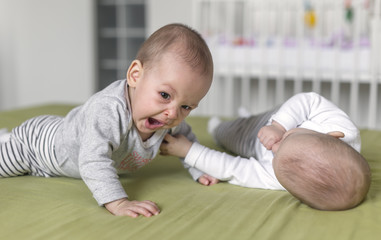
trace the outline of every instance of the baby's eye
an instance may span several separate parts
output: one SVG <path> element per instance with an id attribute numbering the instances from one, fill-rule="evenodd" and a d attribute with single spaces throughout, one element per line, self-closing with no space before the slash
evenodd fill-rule
<path id="1" fill-rule="evenodd" d="M 170 97 L 170 95 L 168 93 L 164 92 L 160 92 L 160 96 L 161 95 L 163 99 L 169 99 Z"/>
<path id="2" fill-rule="evenodd" d="M 192 108 L 191 107 L 186 105 L 182 105 L 182 108 L 186 110 L 191 110 Z"/>

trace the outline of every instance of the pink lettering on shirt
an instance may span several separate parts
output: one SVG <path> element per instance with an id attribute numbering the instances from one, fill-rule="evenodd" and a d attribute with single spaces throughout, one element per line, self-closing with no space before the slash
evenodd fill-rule
<path id="1" fill-rule="evenodd" d="M 127 156 L 127 157 L 122 160 L 118 168 L 122 170 L 128 170 L 129 172 L 133 172 L 137 170 L 151 161 L 153 159 L 148 158 L 144 158 L 141 156 L 140 156 L 138 152 L 134 151 Z"/>

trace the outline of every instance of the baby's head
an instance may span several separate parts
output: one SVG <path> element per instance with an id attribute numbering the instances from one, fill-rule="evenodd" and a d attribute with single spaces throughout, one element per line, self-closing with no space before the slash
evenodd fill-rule
<path id="1" fill-rule="evenodd" d="M 144 67 L 146 71 L 156 65 L 159 60 L 167 53 L 172 53 L 178 60 L 183 62 L 201 75 L 207 77 L 210 81 L 213 76 L 213 62 L 211 53 L 206 43 L 199 33 L 187 26 L 186 25 L 174 23 L 162 27 L 153 33 L 142 45 L 137 54 L 136 59 L 139 60 Z"/>
<path id="2" fill-rule="evenodd" d="M 344 142 L 335 137 L 310 130 L 299 128 L 288 133 L 275 153 L 273 164 L 275 173 L 280 183 L 294 196 L 304 203 L 314 208 L 322 210 L 343 210 L 353 208 L 362 202 L 365 198 L 370 187 L 371 177 L 369 166 L 364 158 L 353 148 Z"/>
<path id="3" fill-rule="evenodd" d="M 201 100 L 206 94 L 211 86 L 213 74 L 213 63 L 211 54 L 207 45 L 201 36 L 196 31 L 182 24 L 171 24 L 163 27 L 152 34 L 143 44 L 139 51 L 136 58 L 131 64 L 127 72 L 128 92 L 134 124 L 143 140 L 148 138 L 156 131 L 162 129 L 168 129 L 178 125 L 192 110 L 196 108 Z"/>

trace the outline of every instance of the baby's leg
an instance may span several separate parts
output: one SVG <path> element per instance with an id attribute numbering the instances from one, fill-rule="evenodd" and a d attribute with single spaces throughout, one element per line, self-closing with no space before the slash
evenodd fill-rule
<path id="1" fill-rule="evenodd" d="M 239 118 L 232 121 L 223 122 L 216 127 L 213 135 L 218 144 L 237 155 L 244 157 L 255 157 L 255 143 L 257 139 L 257 134 L 261 127 L 265 126 L 272 115 L 275 111 L 271 111 L 258 115 L 252 116 L 245 118 Z"/>
<path id="2" fill-rule="evenodd" d="M 8 129 L 2 128 L 4 129 L 0 129 L 0 146 L 1 144 L 1 143 L 9 141 L 10 137 L 10 133 L 6 130 Z"/>
<path id="3" fill-rule="evenodd" d="M 11 136 L 5 138 L 6 143 L 0 143 L 0 177 L 8 177 L 29 174 L 35 176 L 50 177 L 63 175 L 58 166 L 54 151 L 54 139 L 55 133 L 61 122 L 62 118 L 57 116 L 43 115 L 28 120 L 12 130 Z"/>
<path id="4" fill-rule="evenodd" d="M 30 172 L 30 167 L 27 166 L 26 162 L 24 162 L 24 157 L 22 156 L 24 152 L 21 146 L 11 139 L 9 139 L 9 140 L 0 144 L 0 177 L 8 177 L 19 176 L 27 174 Z"/>

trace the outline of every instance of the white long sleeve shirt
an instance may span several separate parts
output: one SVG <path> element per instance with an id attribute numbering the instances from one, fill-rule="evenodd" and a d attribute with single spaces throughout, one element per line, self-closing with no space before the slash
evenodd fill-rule
<path id="1" fill-rule="evenodd" d="M 236 157 L 207 148 L 195 142 L 189 151 L 184 162 L 220 180 L 226 181 L 232 184 L 246 187 L 279 190 L 285 190 L 276 177 L 273 169 L 272 162 L 274 156 L 271 150 L 267 150 L 257 138 L 255 148 L 256 158 L 252 157 L 248 158 Z M 316 131 L 324 134 L 333 131 L 340 131 L 346 135 L 342 140 L 350 145 L 359 152 L 361 145 L 360 133 L 358 129 L 345 113 L 332 103 L 323 97 L 315 93 L 301 93 L 294 96 L 284 103 L 275 114 L 271 117 L 267 123 L 268 126 L 274 120 L 281 124 L 287 130 L 299 127 Z"/>

